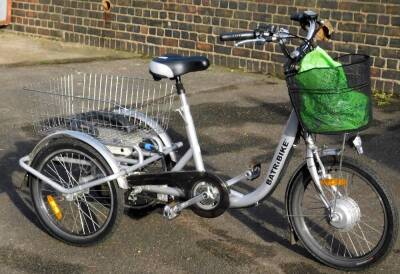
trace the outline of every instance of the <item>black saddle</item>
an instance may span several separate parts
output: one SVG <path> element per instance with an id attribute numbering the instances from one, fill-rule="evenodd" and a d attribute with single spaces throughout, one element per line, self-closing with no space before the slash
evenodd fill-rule
<path id="1" fill-rule="evenodd" d="M 194 56 L 188 57 L 177 55 L 165 55 L 153 59 L 149 66 L 149 70 L 155 80 L 159 80 L 162 78 L 167 78 L 172 79 L 190 72 L 205 70 L 209 67 L 209 61 L 206 57 L 200 56 Z"/>

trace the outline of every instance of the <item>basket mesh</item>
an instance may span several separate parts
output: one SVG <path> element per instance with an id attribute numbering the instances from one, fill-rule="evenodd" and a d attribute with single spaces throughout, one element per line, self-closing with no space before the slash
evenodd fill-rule
<path id="1" fill-rule="evenodd" d="M 335 60 L 342 65 L 332 67 L 316 68 L 311 69 L 298 73 L 290 75 L 286 77 L 290 98 L 302 125 L 309 132 L 314 133 L 333 134 L 358 131 L 368 126 L 372 118 L 371 90 L 370 83 L 370 64 L 368 56 L 354 54 L 340 57 Z"/>
<path id="2" fill-rule="evenodd" d="M 154 129 L 163 130 L 167 129 L 176 92 L 174 86 L 170 82 L 162 81 L 157 82 L 150 80 L 100 74 L 76 73 L 62 76 L 24 88 L 25 98 L 33 108 L 28 110 L 31 115 L 35 133 L 48 134 L 57 130 L 67 129 L 84 132 L 98 138 L 106 143 L 121 144 L 135 141 L 131 139 L 132 132 L 144 134 Z"/>

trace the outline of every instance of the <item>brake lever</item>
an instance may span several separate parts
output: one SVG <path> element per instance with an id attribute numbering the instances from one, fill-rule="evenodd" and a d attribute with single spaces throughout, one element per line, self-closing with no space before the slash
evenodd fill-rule
<path id="1" fill-rule="evenodd" d="M 239 46 L 249 43 L 255 43 L 261 45 L 265 44 L 267 39 L 259 37 L 261 38 L 250 39 L 237 42 L 235 44 L 236 47 Z"/>

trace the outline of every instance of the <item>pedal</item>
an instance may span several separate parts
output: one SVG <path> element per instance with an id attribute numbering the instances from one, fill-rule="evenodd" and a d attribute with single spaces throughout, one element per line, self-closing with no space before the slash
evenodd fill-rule
<path id="1" fill-rule="evenodd" d="M 248 179 L 249 180 L 254 180 L 258 178 L 260 176 L 261 172 L 261 163 L 256 163 L 246 172 L 246 176 Z"/>
<path id="2" fill-rule="evenodd" d="M 180 213 L 180 211 L 178 211 L 175 209 L 175 205 L 174 207 L 171 207 L 167 205 L 164 208 L 163 212 L 163 216 L 167 218 L 169 220 L 171 220 L 177 217 Z"/>

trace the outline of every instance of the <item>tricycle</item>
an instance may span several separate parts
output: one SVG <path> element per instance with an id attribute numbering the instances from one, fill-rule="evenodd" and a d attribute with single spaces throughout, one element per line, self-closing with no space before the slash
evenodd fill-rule
<path id="1" fill-rule="evenodd" d="M 200 217 L 216 218 L 229 209 L 255 206 L 273 192 L 285 172 L 293 150 L 302 139 L 306 143 L 305 160 L 294 172 L 287 186 L 285 202 L 291 232 L 316 259 L 332 267 L 347 270 L 361 269 L 382 260 L 391 250 L 396 240 L 398 225 L 397 212 L 389 191 L 373 172 L 356 161 L 344 156 L 344 144 L 350 133 L 358 132 L 352 143 L 361 154 L 362 146 L 358 131 L 367 127 L 372 118 L 369 56 L 349 55 L 330 63 L 338 65 L 321 68 L 304 69 L 305 59 L 318 50 L 314 37 L 325 25 L 312 10 L 294 14 L 291 19 L 298 22 L 307 32 L 306 38 L 290 33 L 287 29 L 270 26 L 261 26 L 251 31 L 221 34 L 220 41 L 236 41 L 236 46 L 251 43 L 261 44 L 277 42 L 287 60 L 284 68 L 290 97 L 293 108 L 282 134 L 263 183 L 248 194 L 233 188 L 237 183 L 257 179 L 260 175 L 261 164 L 257 163 L 235 177 L 225 180 L 205 168 L 199 142 L 182 79 L 185 74 L 208 69 L 209 61 L 204 55 L 187 57 L 169 54 L 155 58 L 150 62 L 149 70 L 153 80 L 89 73 L 68 74 L 24 89 L 34 108 L 34 131 L 45 135 L 30 154 L 19 159 L 20 166 L 27 172 L 26 181 L 29 187 L 34 208 L 41 223 L 49 234 L 66 243 L 80 246 L 97 243 L 109 236 L 122 216 L 125 207 L 142 210 L 155 204 L 164 204 L 163 215 L 170 220 L 178 217 L 182 210 L 189 208 Z M 177 109 L 185 125 L 189 149 L 179 157 L 176 152 L 184 143 L 172 141 L 167 131 L 171 112 L 178 96 L 180 105 Z M 315 134 L 344 134 L 343 145 L 338 148 L 320 148 L 315 141 Z M 350 112 L 341 110 L 341 106 L 354 101 L 358 104 Z M 286 44 L 293 39 L 301 40 L 292 52 Z M 192 159 L 196 168 L 190 170 L 184 169 Z M 358 96 L 356 100 L 350 100 L 350 95 Z"/>

